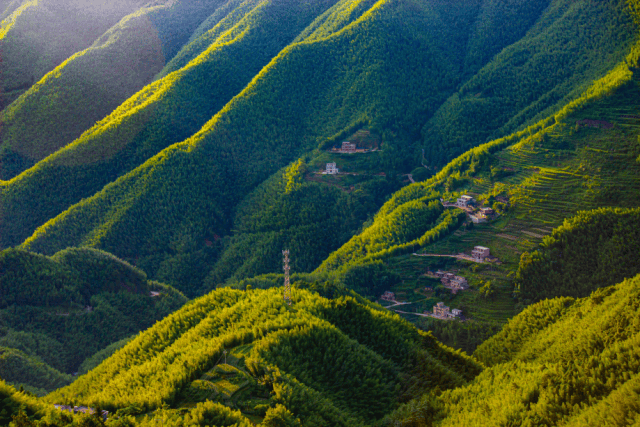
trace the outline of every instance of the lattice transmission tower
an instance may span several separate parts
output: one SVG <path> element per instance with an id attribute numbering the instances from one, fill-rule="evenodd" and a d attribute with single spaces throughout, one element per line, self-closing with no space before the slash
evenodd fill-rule
<path id="1" fill-rule="evenodd" d="M 288 249 L 282 251 L 283 255 L 283 259 L 284 281 L 284 300 L 291 306 L 291 292 L 290 279 L 289 272 L 290 274 L 289 257 L 290 253 Z"/>

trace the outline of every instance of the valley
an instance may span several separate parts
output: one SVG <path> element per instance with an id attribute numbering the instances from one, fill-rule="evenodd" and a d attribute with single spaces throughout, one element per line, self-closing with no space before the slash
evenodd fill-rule
<path id="1" fill-rule="evenodd" d="M 638 321 L 640 278 L 640 3 L 636 0 L 296 0 L 117 1 L 107 6 L 72 0 L 0 0 L 0 424 L 13 427 L 374 426 L 635 426 L 640 419 Z M 289 255 L 283 275 L 283 250 Z M 283 298 L 283 282 L 292 288 Z"/>

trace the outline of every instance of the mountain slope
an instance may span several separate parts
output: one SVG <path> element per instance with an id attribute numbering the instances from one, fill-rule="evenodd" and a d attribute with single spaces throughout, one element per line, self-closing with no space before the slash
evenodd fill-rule
<path id="1" fill-rule="evenodd" d="M 110 248 L 117 228 L 138 229 L 127 249 L 119 245 L 118 254 L 127 258 L 135 254 L 147 259 L 157 247 L 166 245 L 169 234 L 159 231 L 158 225 L 167 223 L 167 217 L 150 216 L 143 211 L 159 202 L 175 201 L 166 205 L 166 214 L 183 224 L 180 234 L 187 239 L 187 253 L 199 248 L 208 236 L 229 234 L 231 210 L 257 185 L 301 153 L 316 147 L 318 138 L 334 135 L 344 128 L 355 126 L 372 113 L 377 122 L 398 119 L 398 129 L 417 128 L 422 111 L 433 104 L 432 99 L 445 99 L 438 86 L 446 86 L 443 70 L 452 66 L 445 60 L 433 62 L 433 68 L 426 70 L 420 65 L 434 56 L 441 56 L 432 45 L 437 41 L 420 35 L 419 26 L 432 19 L 427 8 L 421 15 L 403 5 L 382 2 L 334 36 L 310 43 L 302 43 L 288 47 L 240 94 L 196 135 L 180 145 L 174 145 L 83 203 L 65 215 L 87 212 L 84 206 L 93 205 L 91 217 L 74 224 L 83 228 L 71 233 L 78 237 L 65 241 L 64 245 L 92 244 Z M 17 227 L 10 218 L 12 201 L 41 198 L 42 189 L 33 187 L 40 179 L 25 187 L 20 176 L 3 189 L 6 211 L 3 224 L 12 227 L 3 234 L 4 239 L 17 238 L 28 226 Z M 45 204 L 53 209 L 63 204 L 65 198 L 59 193 Z M 143 218 L 150 221 L 146 226 L 126 224 Z M 399 111 L 397 105 L 412 105 L 411 110 Z M 157 243 L 142 242 L 156 233 Z M 108 220 L 117 210 L 120 221 Z M 114 206 L 109 200 L 123 202 L 127 205 Z M 390 90 L 388 80 L 400 86 Z M 413 14 L 411 20 L 403 20 L 410 10 Z M 129 191 L 136 193 L 134 197 L 122 196 Z M 181 188 L 180 195 L 171 195 L 176 188 Z M 419 55 L 411 55 L 417 43 Z M 326 98 L 343 105 L 327 104 Z M 39 220 L 30 216 L 33 226 Z M 287 102 L 274 103 L 276 98 Z M 55 223 L 61 225 L 64 221 L 57 219 Z M 58 234 L 51 229 L 47 234 Z"/>
<path id="2" fill-rule="evenodd" d="M 441 167 L 450 159 L 472 147 L 509 134 L 526 125 L 530 125 L 551 115 L 577 97 L 595 81 L 602 77 L 624 59 L 637 41 L 638 30 L 634 22 L 634 15 L 629 12 L 626 1 L 580 2 L 552 1 L 523 38 L 514 42 L 496 55 L 493 60 L 471 78 L 438 109 L 421 130 L 426 159 L 431 165 Z M 521 6 L 526 14 L 537 13 L 544 2 L 531 2 L 538 3 Z M 491 26 L 480 20 L 478 31 L 490 31 Z M 499 11 L 512 8 L 508 1 L 494 7 Z M 503 31 L 513 28 L 513 24 L 504 24 Z M 474 43 L 483 41 L 483 37 L 474 37 Z M 508 21 L 510 12 L 501 17 Z"/>
<path id="3" fill-rule="evenodd" d="M 404 317 L 419 326 L 433 331 L 436 337 L 452 347 L 471 350 L 480 343 L 477 337 L 489 335 L 530 302 L 530 296 L 519 295 L 514 285 L 514 279 L 524 252 L 542 251 L 539 246 L 548 234 L 580 211 L 609 207 L 636 209 L 640 206 L 639 122 L 637 116 L 640 85 L 636 68 L 624 63 L 606 77 L 598 81 L 580 98 L 555 115 L 523 131 L 470 150 L 450 163 L 430 180 L 406 186 L 392 196 L 363 231 L 327 258 L 320 269 L 339 275 L 358 264 L 351 256 L 359 250 L 366 254 L 367 247 L 361 244 L 378 230 L 389 229 L 392 236 L 410 232 L 409 223 L 392 214 L 438 191 L 445 202 L 454 202 L 464 193 L 477 199 L 473 209 L 478 213 L 480 207 L 493 207 L 499 215 L 491 215 L 486 223 L 473 224 L 468 215 L 464 225 L 437 239 L 395 246 L 390 243 L 379 248 L 379 258 L 398 279 L 385 289 L 400 295 L 399 300 L 411 303 Z M 633 244 L 628 245 L 629 255 L 624 255 L 626 246 L 620 246 L 613 252 L 622 255 L 608 260 L 609 249 L 624 241 L 633 242 L 633 232 L 588 226 L 598 235 L 612 233 L 618 236 L 612 239 L 601 237 L 582 239 L 591 242 L 584 248 L 593 254 L 588 263 L 599 258 L 614 271 L 601 270 L 592 264 L 586 270 L 617 281 L 637 273 L 636 264 L 624 262 L 634 259 Z M 438 269 L 455 272 L 468 280 L 471 290 L 454 294 L 424 274 Z M 425 319 L 415 314 L 429 311 L 441 300 L 449 306 L 462 309 L 469 321 L 462 323 Z M 524 273 L 520 279 L 541 287 L 550 272 L 561 266 L 551 257 L 536 265 L 542 267 L 528 279 Z M 477 245 L 488 247 L 497 262 L 478 264 L 471 261 L 470 252 Z M 541 298 L 559 295 L 560 289 L 569 290 L 562 281 L 550 281 Z M 612 284 L 609 280 L 590 279 L 580 284 L 585 287 L 577 296 L 581 296 L 597 287 Z M 564 260 L 573 271 L 582 270 L 578 265 L 585 262 Z M 421 231 L 425 237 L 434 232 L 435 228 L 425 227 Z M 467 253 L 468 259 L 453 258 L 461 253 Z M 633 65 L 637 60 L 636 52 L 628 61 Z M 567 245 L 580 252 L 579 245 Z"/>
<path id="4" fill-rule="evenodd" d="M 40 205 L 41 217 L 28 220 L 31 224 L 23 224 L 20 228 L 27 229 L 38 225 L 43 219 L 52 217 L 84 197 L 90 196 L 120 175 L 128 172 L 169 145 L 183 140 L 193 134 L 247 84 L 305 25 L 313 19 L 318 12 L 331 5 L 331 1 L 315 1 L 308 3 L 312 8 L 305 8 L 306 2 L 293 9 L 289 2 L 278 0 L 247 9 L 244 15 L 230 16 L 223 21 L 230 29 L 219 34 L 206 50 L 183 68 L 152 84 L 134 96 L 67 148 L 46 159 L 34 168 L 14 179 L 9 186 L 16 189 L 15 197 L 31 199 Z M 290 25 L 275 31 L 277 20 L 289 14 L 298 20 L 289 20 Z M 39 183 L 48 182 L 48 192 L 55 196 L 46 201 L 42 200 L 43 190 Z M 14 199 L 11 189 L 4 200 Z M 2 238 L 10 238 L 11 232 L 7 229 Z"/>
<path id="5" fill-rule="evenodd" d="M 211 2 L 163 2 L 139 9 L 96 38 L 90 47 L 70 57 L 45 76 L 0 114 L 0 179 L 8 180 L 71 142 L 110 113 L 119 105 L 150 82 L 176 52 L 177 46 L 181 46 L 195 28 L 221 4 L 220 0 Z"/>
<path id="6" fill-rule="evenodd" d="M 579 213 L 574 217 L 565 220 L 562 226 L 554 230 L 552 234 L 544 239 L 539 250 L 523 253 L 516 277 L 516 285 L 521 298 L 534 301 L 559 296 L 581 297 L 600 287 L 607 286 L 640 273 L 640 239 L 637 228 L 640 218 L 640 208 L 635 209 L 602 209 Z"/>
<path id="7" fill-rule="evenodd" d="M 486 369 L 468 385 L 444 392 L 439 396 L 426 396 L 400 409 L 385 421 L 384 425 L 408 426 L 420 419 L 432 420 L 425 425 L 442 426 L 555 425 L 580 426 L 613 425 L 636 425 L 640 412 L 637 402 L 640 366 L 638 347 L 640 328 L 636 311 L 640 302 L 640 275 L 614 286 L 601 289 L 584 299 L 560 298 L 543 301 L 528 308 L 509 322 L 502 331 L 479 347 L 473 354 L 490 367 Z"/>
<path id="8" fill-rule="evenodd" d="M 119 0 L 93 3 L 76 0 L 43 0 L 37 1 L 18 0 L 0 2 L 0 48 L 3 60 L 0 64 L 0 111 L 31 86 L 73 54 L 87 48 L 103 33 L 122 18 L 140 8 L 145 3 L 140 0 Z"/>
<path id="9" fill-rule="evenodd" d="M 301 155 L 319 147 L 326 147 L 364 125 L 383 134 L 382 169 L 410 169 L 418 147 L 412 144 L 424 122 L 458 85 L 470 33 L 461 35 L 455 28 L 471 29 L 481 4 L 471 3 L 468 8 L 446 8 L 440 2 L 424 3 L 381 1 L 368 8 L 366 1 L 355 3 L 352 10 L 343 1 L 317 18 L 299 37 L 299 42 L 284 49 L 252 82 L 195 135 L 180 145 L 175 145 L 54 219 L 29 239 L 28 247 L 49 253 L 74 244 L 101 247 L 139 264 L 153 276 L 172 283 L 203 280 L 201 276 L 188 279 L 181 271 L 212 267 L 221 254 L 205 244 L 216 236 L 227 236 L 232 228 L 233 210 L 262 181 Z M 17 244 L 35 228 L 84 197 L 89 197 L 107 182 L 153 152 L 149 150 L 134 162 L 135 156 L 114 154 L 130 137 L 116 138 L 128 134 L 127 126 L 111 126 L 108 152 L 97 151 L 100 132 L 86 134 L 88 142 L 75 144 L 3 186 L 2 244 Z M 592 9 L 588 1 L 577 8 L 579 17 L 588 11 L 619 24 L 616 36 L 625 40 L 606 61 L 595 61 L 590 71 L 564 83 L 575 91 L 629 52 L 631 24 L 621 5 Z M 547 42 L 569 15 L 549 12 L 538 30 L 546 36 L 525 38 L 524 45 Z M 575 54 L 575 67 L 583 71 L 589 56 Z M 86 164 L 87 155 L 110 159 L 106 163 Z M 517 95 L 525 100 L 535 95 L 539 87 L 528 85 L 530 93 Z M 194 38 L 194 51 L 185 56 L 198 54 L 200 35 Z M 536 69 L 527 67 L 528 78 L 535 79 Z M 589 31 L 602 31 L 590 21 Z M 132 124 L 142 116 L 131 114 Z M 503 63 L 493 63 L 481 73 Z M 533 7 L 524 23 L 531 21 Z M 589 44 L 577 48 L 590 51 Z M 169 273 L 155 276 L 161 269 Z M 164 141 L 165 131 L 157 135 Z M 88 140 L 95 137 L 95 146 Z M 565 39 L 554 40 L 560 45 Z"/>
<path id="10" fill-rule="evenodd" d="M 235 399 L 242 408 L 244 398 L 255 402 L 256 396 L 270 396 L 270 400 L 257 399 L 272 408 L 279 404 L 286 406 L 305 425 L 353 425 L 379 418 L 400 402 L 436 386 L 443 388 L 465 383 L 482 369 L 479 365 L 466 356 L 443 347 L 427 334 L 421 333 L 398 317 L 360 303 L 350 297 L 328 300 L 308 291 L 294 290 L 293 303 L 290 307 L 283 302 L 279 289 L 242 291 L 226 289 L 216 291 L 191 303 L 136 338 L 96 368 L 71 385 L 46 397 L 50 402 L 65 396 L 75 396 L 74 401 L 116 409 L 137 405 L 146 412 L 165 403 L 174 409 L 185 403 L 203 400 L 209 393 L 222 393 L 220 375 L 239 375 L 254 386 Z M 225 364 L 222 358 L 224 349 L 228 352 Z"/>
<path id="11" fill-rule="evenodd" d="M 50 391 L 70 381 L 71 376 L 60 374 L 75 372 L 83 360 L 111 343 L 138 332 L 177 309 L 187 301 L 184 297 L 168 286 L 148 281 L 145 274 L 109 254 L 91 249 L 69 249 L 58 253 L 51 258 L 19 250 L 10 249 L 0 252 L 0 342 L 3 352 L 0 374 L 3 379 Z"/>

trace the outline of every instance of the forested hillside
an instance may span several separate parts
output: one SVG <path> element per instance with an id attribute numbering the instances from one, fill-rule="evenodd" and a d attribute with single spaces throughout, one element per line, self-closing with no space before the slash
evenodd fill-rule
<path id="1" fill-rule="evenodd" d="M 638 402 L 640 355 L 638 348 L 640 325 L 636 311 L 640 302 L 640 275 L 616 285 L 596 291 L 589 297 L 577 300 L 565 298 L 543 301 L 532 306 L 516 317 L 497 335 L 478 348 L 474 355 L 489 366 L 470 384 L 436 395 L 428 395 L 401 408 L 387 419 L 386 425 L 402 426 L 421 425 L 449 426 L 548 425 L 584 426 L 614 425 L 625 426 L 636 425 L 640 412 Z"/>
<path id="2" fill-rule="evenodd" d="M 422 130 L 423 143 L 429 163 L 436 166 L 443 166 L 453 157 L 473 147 L 516 131 L 523 126 L 546 118 L 580 95 L 596 80 L 618 65 L 637 41 L 637 29 L 629 12 L 626 1 L 578 2 L 570 0 L 549 2 L 526 2 L 506 1 L 494 2 L 478 22 L 478 36 L 473 36 L 471 44 L 479 50 L 472 50 L 469 60 L 475 62 L 474 56 L 497 54 L 490 62 L 459 88 L 427 122 Z M 533 24 L 524 37 L 516 41 L 512 38 L 522 32 L 521 20 Z M 494 40 L 514 40 L 511 45 L 496 46 Z M 510 34 L 506 37 L 496 37 L 499 31 Z M 544 14 L 538 15 L 545 6 Z"/>
<path id="3" fill-rule="evenodd" d="M 328 300 L 308 291 L 294 289 L 292 307 L 287 306 L 278 290 L 219 290 L 201 298 L 147 330 L 77 382 L 46 397 L 49 402 L 86 403 L 112 410 L 108 425 L 154 425 L 159 418 L 165 425 L 248 425 L 259 422 L 265 425 L 497 426 L 510 422 L 525 425 L 609 425 L 604 421 L 614 419 L 618 425 L 632 425 L 638 416 L 638 339 L 640 328 L 636 313 L 640 300 L 640 275 L 614 286 L 601 289 L 584 299 L 566 297 L 538 302 L 510 321 L 502 331 L 478 348 L 474 355 L 488 367 L 438 344 L 430 335 L 418 331 L 394 315 L 346 296 Z M 46 418 L 51 425 L 69 425 L 72 421 L 45 415 L 44 406 L 4 386 L 12 397 L 4 401 L 9 415 L 18 411 L 14 400 L 22 398 L 32 419 Z M 156 408 L 153 412 L 132 419 L 131 414 L 144 414 Z"/>
<path id="4" fill-rule="evenodd" d="M 75 53 L 89 47 L 102 34 L 122 18 L 142 7 L 145 2 L 141 0 L 116 0 L 108 2 L 88 2 L 77 0 L 42 0 L 38 1 L 18 0 L 5 0 L 0 3 L 0 49 L 3 59 L 0 65 L 0 111 L 36 82 Z"/>
<path id="5" fill-rule="evenodd" d="M 163 407 L 149 418 L 160 417 L 171 425 L 186 415 L 172 408 L 189 407 L 206 399 L 234 405 L 245 414 L 269 418 L 283 406 L 303 425 L 356 425 L 373 422 L 398 405 L 437 386 L 443 389 L 464 384 L 480 372 L 481 366 L 469 357 L 442 346 L 427 333 L 420 332 L 396 316 L 348 297 L 326 299 L 306 290 L 294 290 L 292 306 L 285 305 L 279 289 L 241 291 L 226 289 L 201 297 L 140 335 L 96 368 L 69 386 L 48 396 L 47 401 L 81 403 L 115 410 L 119 408 L 144 412 Z"/>
<path id="6" fill-rule="evenodd" d="M 126 100 L 152 81 L 166 63 L 187 40 L 192 32 L 223 0 L 192 3 L 184 1 L 170 2 L 166 1 L 142 8 L 123 19 L 107 31 L 96 36 L 90 47 L 76 53 L 43 77 L 23 95 L 0 113 L 0 179 L 8 180 L 29 168 L 39 161 L 70 143 L 110 113 Z M 114 171 L 106 177 L 112 179 L 118 174 Z M 157 151 L 137 160 L 138 164 Z M 67 11 L 72 16 L 77 15 L 72 11 Z M 61 0 L 50 0 L 51 4 Z"/>
<path id="7" fill-rule="evenodd" d="M 23 385 L 34 392 L 50 391 L 71 382 L 71 375 L 85 359 L 114 342 L 143 330 L 183 305 L 187 300 L 171 287 L 147 280 L 146 274 L 109 254 L 93 249 L 66 249 L 50 257 L 12 249 L 0 252 L 0 376 L 7 381 Z"/>
<path id="8" fill-rule="evenodd" d="M 516 285 L 522 299 L 535 301 L 558 296 L 582 297 L 600 287 L 609 286 L 626 278 L 631 278 L 640 272 L 640 231 L 637 226 L 640 222 L 640 209 L 602 209 L 594 211 L 581 212 L 576 216 L 564 221 L 563 225 L 543 240 L 541 248 L 531 253 L 526 252 L 522 255 L 516 277 Z"/>
<path id="9" fill-rule="evenodd" d="M 256 246 L 297 246 L 299 239 L 322 242 L 319 232 L 331 222 L 307 230 L 285 231 L 295 212 L 267 237 L 235 233 L 241 227 L 236 212 L 260 185 L 302 156 L 309 162 L 362 127 L 381 136 L 380 160 L 369 165 L 366 174 L 386 173 L 390 181 L 418 166 L 421 146 L 425 148 L 427 165 L 442 164 L 471 144 L 479 144 L 492 135 L 506 134 L 562 107 L 597 79 L 616 67 L 633 49 L 636 27 L 623 1 L 573 3 L 532 1 L 521 3 L 483 1 L 449 4 L 427 1 L 332 2 L 316 0 L 296 3 L 299 11 L 283 0 L 258 4 L 227 2 L 201 24 L 155 82 L 128 100 L 79 139 L 1 186 L 0 245 L 11 246 L 27 240 L 24 248 L 50 254 L 69 246 L 90 246 L 104 249 L 135 264 L 154 278 L 172 284 L 193 295 L 221 280 L 280 270 L 274 262 L 278 247 L 262 259 L 255 259 Z M 358 231 L 356 224 L 373 215 L 381 204 L 355 203 L 356 215 L 349 218 L 327 246 L 302 254 L 300 268 L 311 272 L 324 258 Z M 463 94 L 478 94 L 482 85 L 495 92 L 490 101 L 463 102 L 476 108 L 474 115 L 461 110 L 453 115 L 470 119 L 494 116 L 494 120 L 454 124 L 465 143 L 449 137 L 443 142 L 429 133 L 455 122 L 443 111 L 455 111 L 448 105 Z M 429 220 L 395 242 L 406 250 L 434 221 Z M 437 221 L 447 234 L 456 227 L 455 213 L 445 211 Z M 306 203 L 318 186 L 303 186 L 295 196 L 297 203 Z M 538 82 L 542 65 L 565 70 L 561 73 Z M 517 30 L 502 38 L 500 31 L 506 18 Z M 528 51 L 537 53 L 515 70 L 511 57 L 529 58 Z M 343 206 L 346 199 L 335 192 L 326 202 Z M 270 25 L 284 16 L 296 16 L 284 25 Z M 581 29 L 577 34 L 566 31 L 571 25 Z"/>

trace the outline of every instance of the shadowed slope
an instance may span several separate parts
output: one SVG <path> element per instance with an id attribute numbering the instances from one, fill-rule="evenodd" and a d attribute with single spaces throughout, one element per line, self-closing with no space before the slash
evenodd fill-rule
<path id="1" fill-rule="evenodd" d="M 3 203 L 0 239 L 4 245 L 18 244 L 39 226 L 52 218 L 25 242 L 25 246 L 48 254 L 68 246 L 85 245 L 104 248 L 137 264 L 151 275 L 193 291 L 220 257 L 219 246 L 206 244 L 231 233 L 235 207 L 259 184 L 286 165 L 315 148 L 325 148 L 362 125 L 381 135 L 384 142 L 381 165 L 384 170 L 409 169 L 414 163 L 418 133 L 427 117 L 437 120 L 436 110 L 458 87 L 474 23 L 485 4 L 471 3 L 467 10 L 460 2 L 449 8 L 442 2 L 338 2 L 333 9 L 315 2 L 297 4 L 309 14 L 294 32 L 299 42 L 287 46 L 194 136 L 170 147 L 141 166 L 107 185 L 167 144 L 187 137 L 206 115 L 191 123 L 189 119 L 213 104 L 207 103 L 196 77 L 209 50 L 199 53 L 209 37 L 224 40 L 251 34 L 251 19 L 278 19 L 288 3 L 262 3 L 253 14 L 233 16 L 229 22 L 217 16 L 201 28 L 180 62 L 198 54 L 188 65 L 152 84 L 78 141 L 1 187 Z M 578 44 L 563 75 L 570 74 L 573 66 L 578 72 L 567 79 L 554 75 L 543 83 L 577 91 L 598 75 L 616 66 L 631 50 L 633 24 L 626 10 L 618 3 L 594 4 L 586 0 L 564 10 L 562 0 L 557 0 L 510 52 L 522 52 L 523 47 L 561 50 L 567 41 L 562 30 L 576 19 L 597 42 Z M 516 99 L 534 100 L 540 92 L 538 67 L 544 55 L 519 72 L 509 71 L 511 78 L 520 77 L 523 93 L 500 86 L 501 96 L 494 99 L 510 118 L 521 113 L 510 104 Z M 491 72 L 505 66 L 504 51 L 473 78 L 497 86 L 499 74 Z M 453 216 L 436 220 L 444 229 L 434 231 L 433 240 L 458 225 Z M 521 25 L 531 25 L 542 6 L 539 2 L 527 9 Z M 625 41 L 618 47 L 598 57 L 600 45 L 611 48 L 606 35 Z M 398 243 L 399 249 L 408 251 L 417 231 Z M 162 100 L 199 100 L 188 108 Z M 606 28 L 593 23 L 601 18 L 612 25 Z M 186 85 L 186 75 L 194 76 L 194 84 Z M 182 89 L 163 91 L 174 83 Z M 157 125 L 147 126 L 147 120 L 158 120 Z M 274 14 L 257 18 L 268 11 Z"/>
<path id="2" fill-rule="evenodd" d="M 151 84 L 128 100 L 110 115 L 85 133 L 71 145 L 51 156 L 9 183 L 9 187 L 15 189 L 15 197 L 25 200 L 30 199 L 42 216 L 29 219 L 20 227 L 24 230 L 38 225 L 41 221 L 54 216 L 82 198 L 91 195 L 116 178 L 141 164 L 167 146 L 191 136 L 234 96 L 318 13 L 331 5 L 333 1 L 313 1 L 306 15 L 298 8 L 294 8 L 286 1 L 278 0 L 247 10 L 245 15 L 229 17 L 231 29 L 221 34 L 208 48 L 185 67 Z M 290 24 L 274 32 L 280 19 L 293 13 L 300 22 L 289 20 Z M 49 187 L 46 191 L 52 196 L 43 199 L 42 182 L 47 182 Z M 11 238 L 8 229 L 1 239 Z M 15 198 L 8 191 L 6 201 Z"/>
<path id="3" fill-rule="evenodd" d="M 195 262 L 194 255 L 204 247 L 204 240 L 213 236 L 227 234 L 232 210 L 249 191 L 298 155 L 317 146 L 318 142 L 345 129 L 367 121 L 378 127 L 391 123 L 396 130 L 418 129 L 423 113 L 443 99 L 451 88 L 444 76 L 451 74 L 455 67 L 437 52 L 435 40 L 419 32 L 419 28 L 434 18 L 429 8 L 414 9 L 390 2 L 379 2 L 359 19 L 333 36 L 288 47 L 254 79 L 252 83 L 197 134 L 185 143 L 174 145 L 90 199 L 81 203 L 54 221 L 27 244 L 31 247 L 48 251 L 42 243 L 48 246 L 85 244 L 117 249 L 119 256 L 139 257 L 148 271 L 156 271 L 160 262 Z M 20 188 L 17 180 L 4 189 L 7 196 Z M 165 256 L 155 252 L 168 244 L 175 248 Z M 118 236 L 125 230 L 138 230 L 124 239 Z M 205 262 L 215 260 L 215 254 L 206 255 Z M 70 226 L 76 229 L 70 233 L 61 230 Z M 164 228 L 171 223 L 172 232 Z"/>
<path id="4" fill-rule="evenodd" d="M 472 147 L 509 134 L 528 124 L 532 124 L 549 116 L 577 97 L 594 81 L 605 75 L 627 56 L 638 38 L 638 28 L 625 0 L 591 1 L 554 0 L 523 38 L 507 47 L 463 85 L 460 90 L 445 102 L 421 130 L 426 160 L 432 165 L 440 166 L 453 157 Z M 466 60 L 476 64 L 477 42 L 484 41 L 483 37 L 474 37 L 471 43 L 470 56 Z M 532 18 L 547 1 L 521 6 Z M 479 20 L 477 32 L 491 31 L 491 22 Z M 507 2 L 501 2 L 497 10 L 514 8 Z M 480 58 L 495 50 L 480 51 Z M 485 40 L 490 46 L 494 47 L 490 40 Z M 503 17 L 508 20 L 509 13 Z"/>
<path id="5" fill-rule="evenodd" d="M 0 63 L 0 111 L 31 86 L 73 54 L 88 47 L 103 33 L 123 17 L 135 11 L 145 3 L 141 0 L 119 0 L 104 2 L 89 2 L 78 0 L 20 0 L 0 3 L 0 55 L 3 59 Z"/>
<path id="6" fill-rule="evenodd" d="M 0 365 L 0 375 L 3 379 L 50 391 L 72 380 L 59 372 L 73 373 L 83 360 L 111 343 L 138 332 L 182 306 L 186 301 L 185 297 L 168 286 L 149 281 L 143 272 L 107 253 L 86 248 L 65 250 L 49 257 L 13 249 L 0 252 L 0 346 L 3 350 Z"/>
<path id="7" fill-rule="evenodd" d="M 97 39 L 91 47 L 73 56 L 47 75 L 0 114 L 0 179 L 9 179 L 71 142 L 128 98 L 149 83 L 175 51 L 176 45 L 180 45 L 188 38 L 188 34 L 214 10 L 224 1 L 223 0 L 195 3 L 180 1 L 143 8 L 128 16 Z"/>

